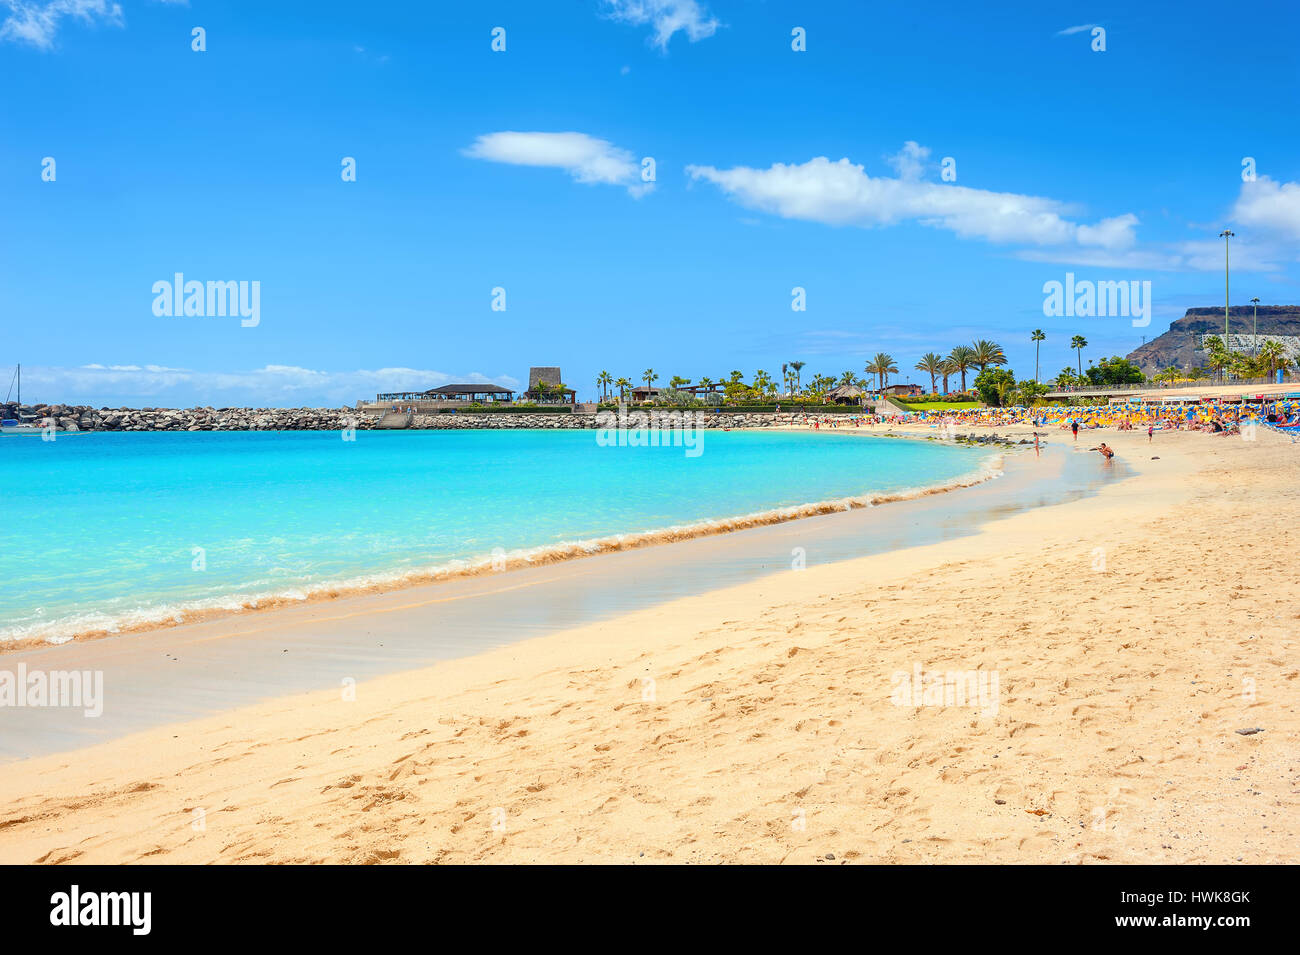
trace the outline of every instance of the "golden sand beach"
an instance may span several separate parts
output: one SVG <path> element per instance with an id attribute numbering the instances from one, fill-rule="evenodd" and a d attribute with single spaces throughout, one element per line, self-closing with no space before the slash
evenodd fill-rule
<path id="1" fill-rule="evenodd" d="M 1107 441 L 1138 473 L 1088 498 L 1009 516 L 955 541 L 782 573 L 451 662 L 362 682 L 353 689 L 280 699 L 67 752 L 6 764 L 0 778 L 0 863 L 403 862 L 1177 863 L 1294 862 L 1300 854 L 1300 581 L 1297 577 L 1300 447 L 1269 431 L 1253 442 L 1195 433 L 1106 432 L 1080 435 L 1080 447 Z M 917 671 L 996 676 L 993 705 L 899 704 L 897 693 Z"/>

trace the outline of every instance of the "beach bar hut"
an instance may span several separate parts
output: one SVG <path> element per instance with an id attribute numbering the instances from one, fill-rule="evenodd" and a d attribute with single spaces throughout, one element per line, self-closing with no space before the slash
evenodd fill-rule
<path id="1" fill-rule="evenodd" d="M 840 385 L 830 390 L 826 396 L 832 403 L 848 405 L 861 403 L 865 393 L 858 385 Z"/>

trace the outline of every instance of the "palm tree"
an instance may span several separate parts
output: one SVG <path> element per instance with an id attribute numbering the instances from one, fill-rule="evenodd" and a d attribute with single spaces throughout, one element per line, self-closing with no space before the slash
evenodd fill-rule
<path id="1" fill-rule="evenodd" d="M 868 376 L 875 377 L 878 381 L 880 373 L 880 368 L 876 361 L 873 359 L 865 363 L 864 370 Z"/>
<path id="2" fill-rule="evenodd" d="M 1261 362 L 1265 364 L 1268 369 L 1268 377 L 1272 377 L 1279 367 L 1285 368 L 1288 363 L 1284 347 L 1277 339 L 1268 338 L 1258 347 L 1258 355 Z"/>
<path id="3" fill-rule="evenodd" d="M 1251 359 L 1242 353 L 1234 350 L 1230 355 L 1230 368 L 1234 376 L 1240 379 L 1250 378 L 1252 369 Z"/>
<path id="4" fill-rule="evenodd" d="M 951 375 L 956 374 L 958 370 L 954 362 L 949 357 L 941 359 L 939 371 L 943 379 L 943 392 L 946 396 L 949 390 L 949 379 Z"/>
<path id="5" fill-rule="evenodd" d="M 762 393 L 767 391 L 772 383 L 772 380 L 766 371 L 760 370 L 755 373 L 752 386 L 756 392 Z"/>
<path id="6" fill-rule="evenodd" d="M 1226 372 L 1231 360 L 1230 356 L 1226 349 L 1220 347 L 1216 348 L 1208 348 L 1207 363 L 1212 370 L 1216 372 L 1222 371 L 1226 381 Z"/>
<path id="7" fill-rule="evenodd" d="M 1089 346 L 1085 337 L 1080 335 L 1074 335 L 1071 340 L 1070 347 L 1078 352 L 1078 375 L 1082 379 L 1081 356 L 1082 348 Z"/>
<path id="8" fill-rule="evenodd" d="M 653 381 L 658 380 L 658 376 L 653 369 L 648 369 L 642 373 L 641 380 L 645 380 L 648 390 L 652 385 Z"/>
<path id="9" fill-rule="evenodd" d="M 844 371 L 839 379 L 839 383 L 843 385 L 852 385 L 856 379 L 856 374 L 852 371 Z"/>
<path id="10" fill-rule="evenodd" d="M 1233 358 L 1221 337 L 1216 335 L 1209 335 L 1203 341 L 1203 347 L 1207 354 L 1207 363 L 1212 370 L 1217 371 L 1222 370 L 1226 382 L 1228 369 L 1230 366 Z"/>
<path id="11" fill-rule="evenodd" d="M 936 353 L 930 352 L 922 356 L 914 367 L 916 370 L 920 370 L 929 374 L 932 381 L 931 394 L 937 392 L 936 379 L 942 372 L 942 368 L 944 359 Z"/>
<path id="12" fill-rule="evenodd" d="M 677 389 L 684 385 L 689 384 L 689 379 L 683 377 L 679 375 L 674 375 L 669 382 L 669 388 L 676 390 Z"/>
<path id="13" fill-rule="evenodd" d="M 1003 365 L 1008 362 L 1001 346 L 994 342 L 986 340 L 977 340 L 972 343 L 971 352 L 971 363 L 978 367 L 980 373 L 984 372 L 988 365 Z"/>
<path id="14" fill-rule="evenodd" d="M 1035 382 L 1039 382 L 1039 345 L 1046 337 L 1044 332 L 1040 329 L 1035 329 L 1031 334 L 1031 341 L 1035 343 Z"/>
<path id="15" fill-rule="evenodd" d="M 620 377 L 614 382 L 614 386 L 618 388 L 620 393 L 620 401 L 625 401 L 626 391 L 632 387 L 632 383 L 627 377 Z"/>
<path id="16" fill-rule="evenodd" d="M 805 365 L 806 363 L 802 361 L 793 361 L 788 363 L 795 376 L 797 390 L 802 391 L 801 370 Z"/>
<path id="17" fill-rule="evenodd" d="M 885 353 L 878 353 L 872 362 L 875 366 L 875 371 L 878 375 L 880 380 L 880 390 L 882 391 L 887 383 L 889 374 L 893 373 L 898 371 L 898 367 L 894 359 L 889 355 Z"/>
<path id="18" fill-rule="evenodd" d="M 967 346 L 956 346 L 951 352 L 947 359 L 953 364 L 954 372 L 960 374 L 961 380 L 961 391 L 966 392 L 966 371 L 975 364 L 974 357 L 974 350 Z"/>
<path id="19" fill-rule="evenodd" d="M 607 400 L 608 396 L 608 386 L 613 382 L 613 378 L 608 371 L 601 371 L 597 377 L 596 381 L 601 390 L 602 400 Z"/>

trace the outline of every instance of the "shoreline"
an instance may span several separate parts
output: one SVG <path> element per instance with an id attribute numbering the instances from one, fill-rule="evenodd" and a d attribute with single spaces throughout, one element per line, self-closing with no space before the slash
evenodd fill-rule
<path id="1" fill-rule="evenodd" d="M 92 627 L 56 637 L 44 633 L 0 640 L 0 659 L 13 652 L 149 632 L 275 610 L 378 594 L 393 593 L 464 578 L 483 576 L 711 536 L 849 510 L 877 506 L 966 489 L 1001 476 L 1004 455 L 1018 449 L 989 447 L 989 457 L 980 467 L 943 482 L 888 491 L 867 491 L 856 495 L 674 525 L 510 551 L 502 561 L 491 556 L 467 560 L 453 559 L 418 570 L 361 573 L 345 579 L 295 585 L 279 591 L 256 594 L 232 594 L 199 600 L 189 605 L 156 607 L 144 619 L 115 626 Z M 886 434 L 863 428 L 825 430 L 830 435 L 921 440 L 921 434 Z M 751 428 L 746 430 L 801 431 L 810 429 L 789 426 Z"/>
<path id="2" fill-rule="evenodd" d="M 8 763 L 0 787 L 0 861 L 154 862 L 777 861 L 952 862 L 1294 861 L 1299 815 L 1291 764 L 1300 724 L 1287 690 L 1294 668 L 1297 586 L 1286 547 L 1256 557 L 1249 601 L 1206 600 L 1191 561 L 1218 565 L 1245 544 L 1221 536 L 1222 520 L 1246 506 L 1240 494 L 1223 494 L 1245 480 L 1272 504 L 1295 500 L 1296 448 L 1175 434 L 1146 454 L 1136 435 L 1115 435 L 1121 455 L 1160 461 L 1090 497 L 997 519 L 969 537 L 768 577 L 463 658 L 358 683 L 351 703 L 329 690 L 294 695 L 60 754 Z M 915 665 L 1000 670 L 1003 694 L 997 713 L 890 705 L 891 674 Z M 1259 683 L 1254 702 L 1240 698 L 1243 673 Z M 206 810 L 207 827 L 191 827 L 196 808 Z M 1248 724 L 1266 732 L 1245 737 L 1232 731 Z M 1080 573 L 1092 586 L 1060 588 Z M 1095 568 L 1098 545 L 1112 566 Z"/>

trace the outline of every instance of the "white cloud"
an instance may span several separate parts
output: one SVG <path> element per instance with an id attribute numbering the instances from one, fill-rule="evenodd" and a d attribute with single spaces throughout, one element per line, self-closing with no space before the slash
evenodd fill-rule
<path id="1" fill-rule="evenodd" d="M 1077 229 L 1077 240 L 1080 245 L 1101 247 L 1108 249 L 1120 249 L 1130 247 L 1135 243 L 1134 229 L 1140 222 L 1133 213 L 1126 213 L 1121 215 L 1101 220 L 1094 225 L 1080 224 Z"/>
<path id="2" fill-rule="evenodd" d="M 1132 249 L 1115 252 L 1098 249 L 1062 248 L 1028 249 L 1015 251 L 1014 257 L 1026 261 L 1101 268 L 1168 271 L 1182 270 L 1185 264 L 1179 256 L 1168 252 Z"/>
<path id="3" fill-rule="evenodd" d="M 924 181 L 920 178 L 929 150 L 910 141 L 891 161 L 900 178 L 870 177 L 863 167 L 844 158 L 834 162 L 823 156 L 795 166 L 777 163 L 766 169 L 743 167 L 721 170 L 711 166 L 690 165 L 686 170 L 693 179 L 714 183 L 739 204 L 783 217 L 836 225 L 879 227 L 910 221 L 948 230 L 964 238 L 976 238 L 998 243 L 1025 243 L 1042 246 L 1096 247 L 1115 250 L 1134 245 L 1137 217 L 1129 213 L 1088 225 L 1067 218 L 1070 207 L 1059 200 Z"/>
<path id="4" fill-rule="evenodd" d="M 444 372 L 401 367 L 333 372 L 286 365 L 269 365 L 249 371 L 203 371 L 152 364 L 89 364 L 77 367 L 23 366 L 24 400 L 30 403 L 39 401 L 70 404 L 183 407 L 200 406 L 336 407 L 351 406 L 359 399 L 373 399 L 376 393 L 407 390 L 422 390 L 450 383 L 492 383 L 516 389 L 520 382 L 508 376 L 490 378 L 478 373 L 455 376 Z"/>
<path id="5" fill-rule="evenodd" d="M 108 0 L 23 0 L 0 0 L 0 7 L 8 8 L 9 14 L 0 26 L 0 39 L 29 44 L 45 51 L 52 48 L 61 23 L 66 18 L 72 18 L 89 25 L 100 22 L 121 26 L 123 22 L 121 5 Z"/>
<path id="6" fill-rule="evenodd" d="M 1068 265 L 1148 271 L 1208 272 L 1222 274 L 1224 267 L 1224 248 L 1222 239 L 1207 239 L 1187 241 L 1150 248 L 1111 251 L 1076 249 L 1021 250 L 1014 255 L 1022 260 Z M 1234 238 L 1231 250 L 1231 265 L 1233 273 L 1242 272 L 1262 273 L 1280 271 L 1278 262 L 1281 250 L 1269 242 L 1246 242 Z"/>
<path id="7" fill-rule="evenodd" d="M 1054 35 L 1059 36 L 1066 36 L 1085 31 L 1090 31 L 1099 25 L 1090 23 L 1072 26 L 1059 31 Z"/>
<path id="8" fill-rule="evenodd" d="M 609 18 L 616 21 L 638 26 L 652 24 L 653 32 L 650 43 L 662 50 L 666 50 L 673 36 L 680 31 L 685 33 L 690 42 L 695 42 L 713 35 L 721 24 L 696 0 L 605 0 Z"/>
<path id="9" fill-rule="evenodd" d="M 1232 211 L 1232 221 L 1243 226 L 1257 227 L 1295 239 L 1300 239 L 1300 183 L 1292 182 L 1278 183 L 1265 175 L 1252 182 L 1243 182 L 1241 190 Z"/>
<path id="10" fill-rule="evenodd" d="M 1284 251 L 1272 242 L 1239 238 L 1232 238 L 1230 252 L 1231 272 L 1274 272 L 1281 268 L 1277 260 L 1284 255 Z M 1225 241 L 1219 238 L 1208 238 L 1203 240 L 1185 241 L 1174 246 L 1174 252 L 1179 258 L 1184 268 L 1189 270 L 1222 273 L 1225 265 Z"/>
<path id="11" fill-rule="evenodd" d="M 504 131 L 479 136 L 473 145 L 462 151 L 468 156 L 502 163 L 563 169 L 578 182 L 586 184 L 608 184 L 624 186 L 634 196 L 638 197 L 652 190 L 654 184 L 640 181 L 640 167 L 633 154 L 606 141 L 577 132 L 526 132 Z"/>
<path id="12" fill-rule="evenodd" d="M 899 152 L 892 156 L 886 157 L 900 179 L 912 181 L 920 179 L 931 151 L 928 147 L 923 147 L 914 141 L 907 141 Z"/>
<path id="13" fill-rule="evenodd" d="M 1226 220 L 1238 234 L 1231 240 L 1230 259 L 1233 272 L 1268 273 L 1283 271 L 1293 262 L 1300 262 L 1300 253 L 1295 244 L 1300 237 L 1300 183 L 1275 181 L 1265 176 L 1255 181 L 1244 182 Z M 1016 257 L 1031 261 L 1148 270 L 1222 273 L 1224 269 L 1224 240 L 1216 235 L 1223 224 L 1199 223 L 1191 226 L 1207 237 L 1140 248 L 1118 248 L 1101 241 L 1097 250 L 1032 249 L 1017 252 Z"/>

